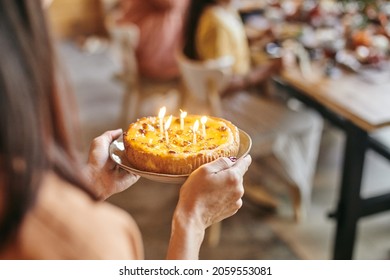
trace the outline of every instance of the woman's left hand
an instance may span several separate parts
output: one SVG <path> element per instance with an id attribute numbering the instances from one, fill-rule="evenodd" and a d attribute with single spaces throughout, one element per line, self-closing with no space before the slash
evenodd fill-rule
<path id="1" fill-rule="evenodd" d="M 94 188 L 93 192 L 97 194 L 99 198 L 105 199 L 112 195 L 123 191 L 138 181 L 139 177 L 138 175 L 128 172 L 120 168 L 109 156 L 109 145 L 122 134 L 122 129 L 116 129 L 118 130 L 107 131 L 93 140 L 90 148 L 88 161 L 87 164 L 87 174 L 91 180 L 91 184 Z"/>

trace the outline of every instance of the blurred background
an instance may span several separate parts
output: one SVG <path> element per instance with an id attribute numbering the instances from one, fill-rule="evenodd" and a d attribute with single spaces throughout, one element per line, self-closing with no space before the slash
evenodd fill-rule
<path id="1" fill-rule="evenodd" d="M 343 154 L 342 150 L 345 139 L 343 132 L 325 122 L 321 138 L 310 197 L 310 207 L 302 218 L 296 220 L 291 194 L 279 181 L 265 176 L 261 163 L 254 162 L 247 176 L 251 185 L 259 186 L 260 191 L 244 197 L 244 206 L 236 215 L 221 223 L 220 241 L 216 244 L 203 243 L 200 259 L 330 259 L 333 246 L 334 221 L 327 216 L 336 208 Z M 290 49 L 297 42 L 304 47 L 305 53 L 312 61 L 326 60 L 321 71 L 324 76 L 337 78 L 340 70 L 356 71 L 366 65 L 370 66 L 365 76 L 373 79 L 371 73 L 372 69 L 381 69 L 381 73 L 388 69 L 386 64 L 388 45 L 390 5 L 385 1 L 378 1 L 382 6 L 368 6 L 363 12 L 359 8 L 368 1 L 347 1 L 347 12 L 343 11 L 342 17 L 338 1 L 263 1 L 247 0 L 237 2 L 242 20 L 245 24 L 248 38 L 252 40 L 251 49 L 256 51 L 254 58 L 259 64 L 273 56 L 279 56 L 281 49 Z M 129 90 L 124 70 L 122 49 L 113 35 L 107 27 L 107 19 L 116 1 L 82 0 L 53 0 L 48 10 L 50 22 L 61 59 L 76 95 L 82 131 L 80 137 L 82 154 L 84 158 L 92 139 L 107 130 L 119 127 L 125 128 L 130 118 L 124 119 L 124 102 Z M 180 186 L 160 183 L 141 178 L 132 188 L 109 199 L 110 202 L 128 211 L 137 221 L 143 234 L 147 259 L 164 258 L 170 230 L 170 221 L 176 202 Z M 360 221 L 354 259 L 390 259 L 390 226 L 388 213 L 384 212 Z M 167 84 L 149 89 L 145 100 L 138 104 L 138 117 L 144 115 L 157 115 L 159 106 L 165 105 L 177 112 L 181 107 L 180 99 L 182 94 L 181 80 L 168 84 L 176 91 L 165 91 Z M 366 166 L 363 176 L 363 195 L 377 194 L 389 190 L 390 175 L 388 162 L 373 153 L 368 153 Z M 350 37 L 340 37 L 341 27 L 346 25 L 351 29 L 346 33 Z M 382 30 L 375 30 L 368 23 L 375 22 Z M 383 138 L 388 139 L 389 132 L 383 128 Z M 374 79 L 383 80 L 383 74 Z M 287 63 L 291 63 L 291 58 L 287 56 Z"/>

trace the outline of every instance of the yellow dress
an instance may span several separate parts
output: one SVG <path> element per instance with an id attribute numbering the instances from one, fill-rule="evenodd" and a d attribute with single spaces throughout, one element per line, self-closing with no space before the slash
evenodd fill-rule
<path id="1" fill-rule="evenodd" d="M 201 60 L 216 59 L 225 56 L 232 56 L 234 59 L 233 72 L 236 74 L 246 74 L 250 69 L 250 53 L 248 43 L 243 24 L 236 11 L 227 8 L 216 6 L 211 6 L 206 8 L 199 21 L 195 39 L 197 52 Z"/>

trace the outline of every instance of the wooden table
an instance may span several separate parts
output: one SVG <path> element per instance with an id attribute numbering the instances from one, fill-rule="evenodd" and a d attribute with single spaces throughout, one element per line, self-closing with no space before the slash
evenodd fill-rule
<path id="1" fill-rule="evenodd" d="M 267 6 L 267 1 L 265 0 L 242 0 L 237 3 L 238 5 L 237 9 L 241 12 L 244 13 L 249 13 L 255 11 L 257 11 L 263 9 Z"/>
<path id="2" fill-rule="evenodd" d="M 293 96 L 319 112 L 326 119 L 344 131 L 346 138 L 345 144 L 341 185 L 339 189 L 338 204 L 336 211 L 329 216 L 335 218 L 337 225 L 334 238 L 333 259 L 352 259 L 357 229 L 357 224 L 360 218 L 383 211 L 390 210 L 390 193 L 383 194 L 378 196 L 366 198 L 361 197 L 362 176 L 364 167 L 366 151 L 370 149 L 378 153 L 390 161 L 390 149 L 373 136 L 377 129 L 390 125 L 390 73 L 380 82 L 374 83 L 365 81 L 366 77 L 356 74 L 349 74 L 343 73 L 342 77 L 335 79 L 331 79 L 323 76 L 318 68 L 313 67 L 310 76 L 303 76 L 298 68 L 285 69 L 275 80 L 278 86 Z"/>

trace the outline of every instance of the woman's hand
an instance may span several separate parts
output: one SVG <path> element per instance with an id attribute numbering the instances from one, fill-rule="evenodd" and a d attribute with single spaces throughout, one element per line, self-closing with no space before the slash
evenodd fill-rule
<path id="1" fill-rule="evenodd" d="M 105 199 L 113 194 L 123 191 L 135 183 L 139 178 L 139 176 L 128 172 L 119 168 L 116 164 L 109 156 L 109 145 L 122 134 L 122 129 L 119 129 L 106 132 L 100 136 L 95 138 L 92 143 L 90 148 L 88 161 L 87 164 L 87 174 L 90 179 L 95 192 L 99 198 Z"/>
<path id="2" fill-rule="evenodd" d="M 204 237 L 204 231 L 209 226 L 235 214 L 242 205 L 242 197 L 244 193 L 243 178 L 251 163 L 251 158 L 249 155 L 238 160 L 226 158 L 220 158 L 212 162 L 202 166 L 193 172 L 181 188 L 178 204 L 175 210 L 172 225 L 171 240 L 167 256 L 168 258 L 177 259 L 197 259 L 199 250 Z"/>
<path id="3" fill-rule="evenodd" d="M 243 177 L 251 162 L 251 157 L 249 156 L 237 161 L 227 158 L 220 158 L 212 163 L 206 164 L 195 170 L 181 188 L 178 206 L 181 210 L 186 212 L 190 215 L 197 219 L 201 226 L 207 228 L 212 224 L 220 221 L 236 213 L 242 204 L 242 197 L 244 193 L 243 182 Z"/>
<path id="4" fill-rule="evenodd" d="M 282 63 L 280 58 L 275 58 L 270 60 L 263 64 L 253 67 L 248 74 L 244 75 L 232 75 L 230 79 L 229 83 L 225 90 L 220 95 L 227 95 L 236 93 L 240 91 L 246 91 L 251 88 L 259 89 L 259 87 L 271 79 L 275 75 L 276 75 L 281 71 L 282 67 Z"/>

